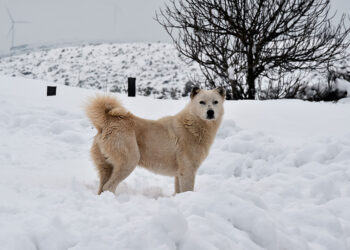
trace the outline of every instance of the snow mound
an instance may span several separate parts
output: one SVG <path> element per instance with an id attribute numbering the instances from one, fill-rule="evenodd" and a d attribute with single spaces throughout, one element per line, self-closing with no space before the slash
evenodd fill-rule
<path id="1" fill-rule="evenodd" d="M 0 200 L 0 249 L 12 250 L 21 249 L 71 250 L 106 249 L 191 249 L 290 250 L 345 250 L 350 249 L 350 134 L 350 104 L 311 103 L 292 100 L 264 102 L 253 101 L 225 102 L 225 118 L 209 155 L 199 170 L 196 180 L 195 192 L 188 192 L 173 196 L 173 179 L 153 174 L 138 168 L 118 188 L 116 195 L 106 192 L 97 197 L 98 179 L 88 153 L 95 131 L 85 117 L 82 107 L 87 97 L 94 95 L 93 91 L 60 86 L 56 97 L 45 97 L 45 83 L 17 78 L 0 77 Z M 166 101 L 142 97 L 130 98 L 118 95 L 126 107 L 137 115 L 154 119 L 177 113 L 187 101 Z"/>

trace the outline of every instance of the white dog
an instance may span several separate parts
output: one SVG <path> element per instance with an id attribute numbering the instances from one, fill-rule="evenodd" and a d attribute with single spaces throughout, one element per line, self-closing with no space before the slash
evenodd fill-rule
<path id="1" fill-rule="evenodd" d="M 225 99 L 225 92 L 223 88 L 204 90 L 195 87 L 191 93 L 191 100 L 182 111 L 175 115 L 162 118 L 158 120 L 148 120 L 137 117 L 125 110 L 119 102 L 110 96 L 99 96 L 90 101 L 86 109 L 87 115 L 98 131 L 91 149 L 92 158 L 99 172 L 100 182 L 98 193 L 108 190 L 114 192 L 118 184 L 126 178 L 138 165 L 156 173 L 175 177 L 175 193 L 193 191 L 196 171 L 207 156 L 223 116 L 223 103 Z"/>

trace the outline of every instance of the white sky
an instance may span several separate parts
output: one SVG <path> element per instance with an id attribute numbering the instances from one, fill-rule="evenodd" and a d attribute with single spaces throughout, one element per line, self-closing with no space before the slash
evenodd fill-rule
<path id="1" fill-rule="evenodd" d="M 7 35 L 10 25 L 10 21 L 6 12 L 5 5 L 9 8 L 15 20 L 24 20 L 32 22 L 28 24 L 18 24 L 16 27 L 15 38 L 15 45 L 27 44 L 47 44 L 64 42 L 91 41 L 143 42 L 154 42 L 158 41 L 167 42 L 171 41 L 160 25 L 154 20 L 155 12 L 163 4 L 164 0 L 0 0 L 0 51 L 5 51 L 9 49 L 11 42 L 11 36 Z M 345 13 L 350 14 L 350 0 L 331 0 L 332 7 L 340 13 Z"/>

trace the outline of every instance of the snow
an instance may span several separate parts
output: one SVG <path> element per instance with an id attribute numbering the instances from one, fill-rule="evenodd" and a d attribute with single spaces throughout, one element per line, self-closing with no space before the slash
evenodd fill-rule
<path id="1" fill-rule="evenodd" d="M 195 192 L 188 192 L 173 196 L 173 179 L 137 169 L 118 187 L 116 195 L 109 192 L 97 196 L 98 178 L 89 156 L 89 150 L 95 131 L 86 118 L 82 108 L 87 97 L 95 95 L 96 91 L 58 85 L 57 96 L 46 97 L 46 82 L 0 76 L 0 249 L 12 250 L 33 249 L 57 250 L 62 249 L 78 250 L 83 249 L 184 249 L 297 250 L 345 250 L 350 249 L 350 209 L 350 102 L 332 103 L 313 103 L 296 100 L 262 101 L 233 101 L 225 103 L 225 117 L 209 155 L 200 168 L 196 179 Z M 123 95 L 117 95 L 128 109 L 137 115 L 154 119 L 175 113 L 182 109 L 187 100 L 157 100 L 145 97 L 128 98 Z"/>
<path id="2" fill-rule="evenodd" d="M 160 98 L 180 98 L 186 83 L 188 81 L 202 77 L 198 64 L 192 62 L 186 63 L 172 44 L 162 43 L 129 43 L 123 44 L 113 43 L 109 44 L 92 44 L 76 46 L 72 46 L 32 49 L 20 51 L 13 55 L 0 58 L 0 74 L 3 75 L 25 77 L 31 79 L 39 79 L 66 85 L 97 89 L 107 89 L 112 92 L 126 92 L 127 88 L 127 77 L 136 77 L 136 85 L 138 94 Z"/>
<path id="3" fill-rule="evenodd" d="M 136 90 L 138 95 L 149 96 L 160 99 L 182 99 L 187 97 L 191 86 L 200 84 L 204 86 L 206 81 L 198 63 L 187 60 L 178 52 L 173 44 L 162 43 L 92 43 L 90 44 L 59 44 L 36 47 L 30 46 L 13 50 L 11 54 L 0 54 L 0 74 L 15 77 L 24 77 L 30 79 L 38 79 L 63 85 L 81 87 L 91 89 L 107 90 L 111 92 L 127 93 L 127 77 L 136 77 Z M 297 70 L 285 75 L 286 82 L 292 82 L 297 78 L 301 79 L 301 84 L 309 87 L 307 91 L 308 95 L 316 94 L 311 88 L 323 88 L 327 86 L 328 72 L 323 70 L 307 72 Z M 350 61 L 348 59 L 337 62 L 331 69 L 337 77 L 337 84 L 333 87 L 338 87 L 342 90 L 347 90 L 350 96 Z M 279 86 L 279 81 L 272 82 L 269 78 L 261 76 L 259 80 L 262 89 Z M 236 79 L 234 67 L 230 67 L 228 70 L 230 79 Z M 299 99 L 308 98 L 300 93 Z M 272 78 L 280 78 L 278 74 Z M 265 98 L 262 92 L 260 97 Z"/>

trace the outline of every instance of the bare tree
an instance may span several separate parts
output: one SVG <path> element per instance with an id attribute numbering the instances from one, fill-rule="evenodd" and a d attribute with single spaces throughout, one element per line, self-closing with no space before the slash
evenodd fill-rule
<path id="1" fill-rule="evenodd" d="M 342 57 L 344 51 L 350 44 L 347 40 L 350 30 L 345 25 L 345 15 L 343 15 L 337 26 L 332 26 L 331 22 L 335 16 L 330 16 L 330 0 L 324 0 L 189 0 L 170 0 L 156 15 L 156 19 L 165 29 L 172 39 L 179 52 L 186 57 L 199 63 L 202 71 L 210 84 L 214 87 L 219 85 L 231 88 L 231 96 L 235 99 L 254 99 L 256 95 L 255 81 L 258 77 L 275 75 L 277 70 L 279 74 L 297 69 L 316 69 L 322 67 L 327 62 L 329 63 Z"/>

